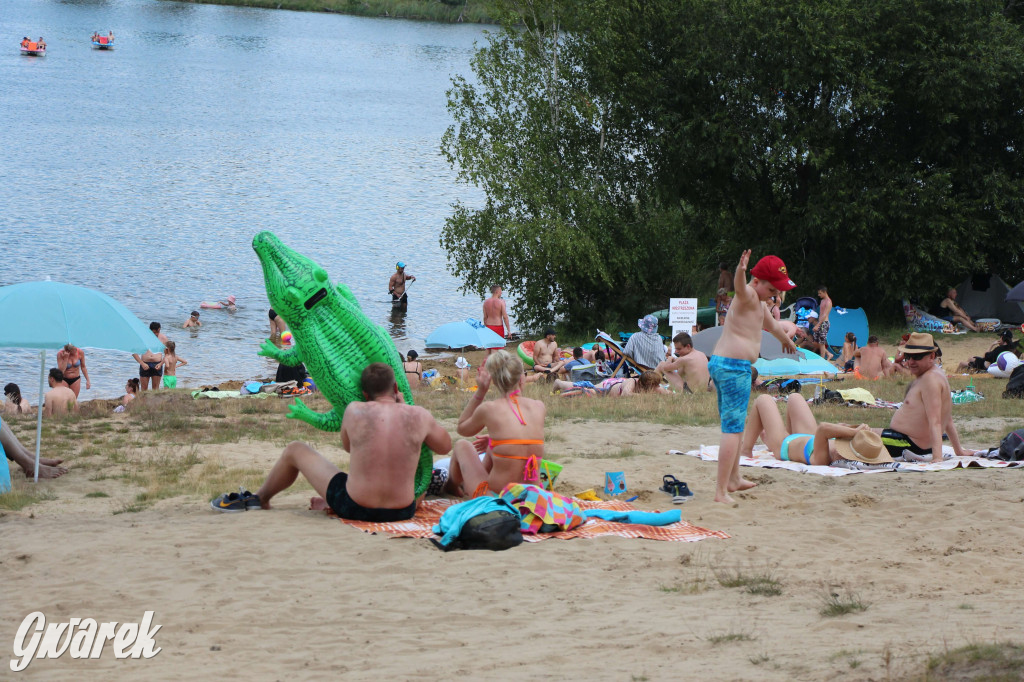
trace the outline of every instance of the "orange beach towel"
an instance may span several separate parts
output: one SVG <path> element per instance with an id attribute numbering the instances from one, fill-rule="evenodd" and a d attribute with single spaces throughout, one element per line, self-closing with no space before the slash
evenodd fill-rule
<path id="1" fill-rule="evenodd" d="M 525 542 L 537 542 L 548 539 L 590 538 L 608 536 L 682 542 L 692 542 L 710 538 L 729 539 L 729 535 L 721 531 L 714 531 L 692 525 L 684 521 L 660 527 L 612 522 L 592 518 L 570 531 L 522 536 Z M 397 537 L 438 538 L 431 530 L 446 509 L 459 501 L 448 499 L 431 499 L 423 502 L 412 519 L 405 521 L 386 523 L 361 522 L 341 519 L 342 522 L 369 533 L 388 533 Z M 605 501 L 597 502 L 574 499 L 584 509 L 605 509 L 619 511 L 634 511 L 638 509 L 632 505 L 621 501 Z"/>

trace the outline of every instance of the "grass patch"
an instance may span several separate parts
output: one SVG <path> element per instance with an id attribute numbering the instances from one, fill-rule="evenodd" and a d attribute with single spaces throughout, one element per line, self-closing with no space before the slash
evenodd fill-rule
<path id="1" fill-rule="evenodd" d="M 740 631 L 732 631 L 724 633 L 708 636 L 706 639 L 711 645 L 717 645 L 726 643 L 746 641 L 752 641 L 756 639 L 754 636 L 748 633 Z"/>
<path id="2" fill-rule="evenodd" d="M 993 682 L 1018 681 L 1024 678 L 1024 645 L 1008 642 L 999 643 L 972 644 L 931 656 L 927 662 L 925 671 L 922 679 L 928 682 L 943 680 L 984 680 Z"/>
<path id="3" fill-rule="evenodd" d="M 106 498 L 111 497 L 107 493 L 100 491 L 96 491 L 88 493 L 83 497 L 90 498 Z"/>
<path id="4" fill-rule="evenodd" d="M 837 617 L 851 613 L 867 611 L 869 604 L 860 599 L 860 597 L 847 588 L 843 590 L 843 593 L 833 591 L 826 587 L 824 594 L 822 596 L 822 607 L 819 612 L 822 616 L 829 617 Z"/>
<path id="5" fill-rule="evenodd" d="M 31 505 L 42 501 L 53 500 L 58 496 L 52 491 L 47 489 L 35 488 L 35 483 L 32 488 L 26 488 L 15 490 L 0 494 L 0 509 L 4 509 L 13 511 L 17 511 Z"/>
<path id="6" fill-rule="evenodd" d="M 777 596 L 782 594 L 782 583 L 774 577 L 774 570 L 770 568 L 760 571 L 747 571 L 737 568 L 731 569 L 716 569 L 715 576 L 721 586 L 729 588 L 742 587 L 747 593 L 762 596 Z"/>
<path id="7" fill-rule="evenodd" d="M 129 513 L 137 513 L 143 511 L 149 507 L 152 503 L 134 501 L 126 503 L 121 507 L 113 511 L 113 515 L 117 515 Z"/>

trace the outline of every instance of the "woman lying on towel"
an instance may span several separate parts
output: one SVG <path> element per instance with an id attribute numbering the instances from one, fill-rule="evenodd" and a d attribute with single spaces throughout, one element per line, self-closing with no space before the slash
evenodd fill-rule
<path id="1" fill-rule="evenodd" d="M 554 389 L 560 391 L 563 397 L 569 397 L 577 395 L 595 395 L 615 397 L 622 397 L 627 395 L 643 393 L 654 393 L 669 394 L 670 392 L 661 386 L 661 375 L 655 371 L 645 371 L 637 378 L 626 379 L 617 377 L 605 379 L 596 384 L 586 381 L 571 382 L 560 380 L 554 381 Z"/>
<path id="2" fill-rule="evenodd" d="M 872 432 L 866 424 L 853 427 L 843 424 L 817 423 L 804 398 L 799 393 L 788 396 L 785 423 L 773 398 L 767 395 L 758 396 L 746 419 L 740 455 L 750 457 L 756 440 L 760 437 L 776 459 L 810 465 L 827 466 L 838 460 L 854 460 L 870 464 L 889 463 L 893 461 L 882 442 L 879 435 Z"/>
<path id="3" fill-rule="evenodd" d="M 509 483 L 538 483 L 540 462 L 544 451 L 544 422 L 547 409 L 542 401 L 521 397 L 520 392 L 524 382 L 524 368 L 521 359 L 501 349 L 489 356 L 477 374 L 477 389 L 459 418 L 456 432 L 465 437 L 475 436 L 485 429 L 489 436 L 477 437 L 474 441 L 460 440 L 454 446 L 447 489 L 461 495 L 468 493 L 475 497 L 490 493 L 498 493 Z M 494 400 L 484 402 L 485 397 L 493 382 L 497 395 Z"/>

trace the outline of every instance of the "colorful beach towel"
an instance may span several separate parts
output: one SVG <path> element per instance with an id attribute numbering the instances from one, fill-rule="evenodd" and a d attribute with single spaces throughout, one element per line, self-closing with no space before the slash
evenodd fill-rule
<path id="1" fill-rule="evenodd" d="M 781 461 L 773 457 L 772 453 L 763 445 L 756 445 L 753 451 L 754 457 L 740 457 L 740 466 L 785 469 L 802 473 L 810 473 L 832 477 L 864 473 L 941 471 L 962 468 L 1013 468 L 1024 466 L 1024 461 L 1016 462 L 1008 462 L 980 457 L 957 457 L 950 446 L 943 446 L 945 460 L 939 463 L 897 462 L 892 464 L 872 465 L 862 465 L 866 468 L 847 468 L 839 466 L 814 466 L 791 461 Z M 669 450 L 668 454 L 693 456 L 702 460 L 718 462 L 718 446 L 709 446 L 701 445 L 700 449 L 691 451 Z"/>
<path id="2" fill-rule="evenodd" d="M 692 525 L 684 521 L 659 527 L 634 524 L 617 523 L 589 517 L 586 522 L 568 531 L 522 536 L 525 542 L 535 542 L 550 539 L 592 538 L 606 536 L 613 536 L 677 542 L 693 542 L 709 538 L 729 539 L 729 535 L 721 531 L 714 531 Z M 341 520 L 346 524 L 368 533 L 387 533 L 397 537 L 438 538 L 432 531 L 445 510 L 460 501 L 449 499 L 432 499 L 423 502 L 411 520 L 388 523 L 377 523 Z M 582 510 L 601 509 L 626 512 L 638 510 L 633 505 L 620 501 L 606 501 L 596 502 L 573 499 Z"/>
<path id="3" fill-rule="evenodd" d="M 509 483 L 498 496 L 521 514 L 521 531 L 524 535 L 538 533 L 542 527 L 556 527 L 562 530 L 570 530 L 584 523 L 586 519 L 581 508 L 573 499 L 558 494 L 533 485 L 517 483 Z"/>

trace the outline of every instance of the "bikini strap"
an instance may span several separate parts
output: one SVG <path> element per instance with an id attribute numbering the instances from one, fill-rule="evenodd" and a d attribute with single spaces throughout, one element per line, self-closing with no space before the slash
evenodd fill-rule
<path id="1" fill-rule="evenodd" d="M 521 425 L 527 425 L 522 415 L 517 396 L 521 392 L 517 389 L 506 396 L 511 408 L 518 419 Z"/>

